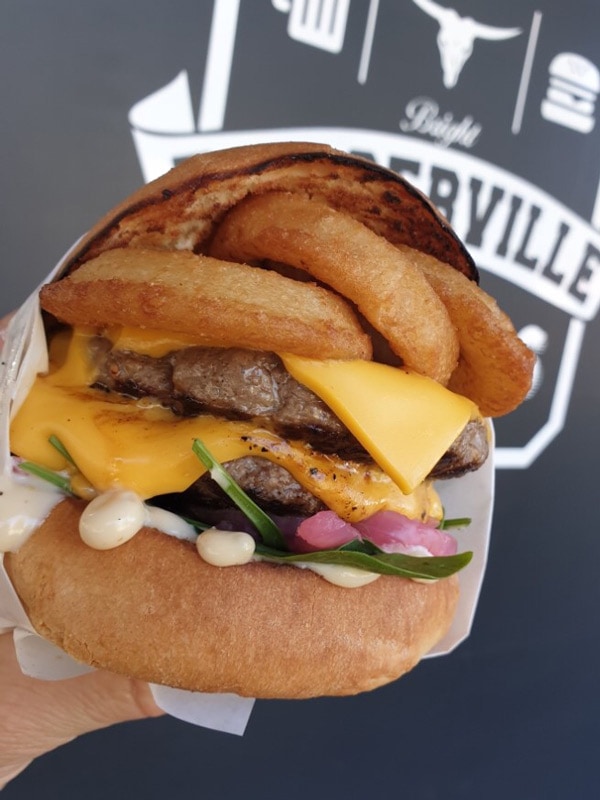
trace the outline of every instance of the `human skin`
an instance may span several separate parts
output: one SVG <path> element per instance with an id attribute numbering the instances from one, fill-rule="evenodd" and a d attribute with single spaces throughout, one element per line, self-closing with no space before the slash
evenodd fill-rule
<path id="1" fill-rule="evenodd" d="M 17 662 L 11 633 L 0 635 L 0 789 L 21 772 L 36 758 L 86 733 L 121 722 L 158 716 L 163 713 L 154 703 L 149 687 L 142 682 L 102 671 L 95 671 L 79 677 L 56 681 L 43 681 L 24 676 Z"/>
<path id="2" fill-rule="evenodd" d="M 163 713 L 154 702 L 149 687 L 142 682 L 103 671 L 95 671 L 79 677 L 58 681 L 42 681 L 25 676 L 18 665 L 11 632 L 0 635 L 0 789 L 21 772 L 37 757 L 86 733 L 122 722 L 158 716 Z M 9 316 L 0 321 L 0 344 L 1 348 Z"/>

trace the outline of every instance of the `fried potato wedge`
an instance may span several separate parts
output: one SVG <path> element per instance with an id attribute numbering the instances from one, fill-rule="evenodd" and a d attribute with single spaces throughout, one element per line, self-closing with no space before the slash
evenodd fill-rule
<path id="1" fill-rule="evenodd" d="M 414 262 L 411 249 L 400 250 L 349 215 L 330 208 L 326 203 L 303 194 L 274 192 L 246 199 L 233 208 L 218 227 L 210 247 L 210 253 L 218 258 L 239 261 L 268 259 L 301 269 L 353 302 L 373 327 L 383 335 L 406 366 L 443 384 L 447 383 L 457 364 L 458 356 L 458 337 L 444 305 Z"/>
<path id="2" fill-rule="evenodd" d="M 371 343 L 349 305 L 336 295 L 316 285 L 292 280 L 273 272 L 196 255 L 186 251 L 124 249 L 110 250 L 87 262 L 68 277 L 43 287 L 40 296 L 42 307 L 67 324 L 93 327 L 128 326 L 154 329 L 190 335 L 200 344 L 285 351 L 312 358 L 370 359 Z"/>
<path id="3" fill-rule="evenodd" d="M 500 309 L 495 300 L 473 282 L 434 258 L 412 250 L 413 259 L 443 301 L 458 332 L 460 347 L 459 363 L 449 382 L 449 388 L 472 399 L 478 406 L 483 415 L 495 417 L 506 414 L 515 409 L 525 398 L 531 386 L 535 355 L 518 336 L 509 317 Z M 401 252 L 411 249 L 401 246 Z"/>

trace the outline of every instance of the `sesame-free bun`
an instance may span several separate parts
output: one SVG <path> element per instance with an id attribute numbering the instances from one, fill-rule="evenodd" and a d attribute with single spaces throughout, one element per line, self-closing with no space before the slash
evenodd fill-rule
<path id="1" fill-rule="evenodd" d="M 84 503 L 69 499 L 62 501 L 18 552 L 4 555 L 7 572 L 37 632 L 81 662 L 154 683 L 204 692 L 228 692 L 259 698 L 304 698 L 327 695 L 347 695 L 373 689 L 406 673 L 442 638 L 451 624 L 458 597 L 458 580 L 454 577 L 427 584 L 386 576 L 358 589 L 345 589 L 333 585 L 306 569 L 262 563 L 223 568 L 210 566 L 199 557 L 193 545 L 145 528 L 126 544 L 109 551 L 97 551 L 82 543 L 77 528 Z"/>

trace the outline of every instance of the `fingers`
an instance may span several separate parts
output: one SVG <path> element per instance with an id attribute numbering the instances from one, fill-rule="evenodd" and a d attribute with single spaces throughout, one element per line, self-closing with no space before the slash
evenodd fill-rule
<path id="1" fill-rule="evenodd" d="M 144 683 L 98 670 L 80 677 L 59 681 L 40 681 L 23 675 L 17 663 L 11 634 L 0 635 L 0 787 L 24 769 L 35 758 L 85 733 L 120 722 L 158 716 L 163 713 L 154 703 L 149 687 Z"/>

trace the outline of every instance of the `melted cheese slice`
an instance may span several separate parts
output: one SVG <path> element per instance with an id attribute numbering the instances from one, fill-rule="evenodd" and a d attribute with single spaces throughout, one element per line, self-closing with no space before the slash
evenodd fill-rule
<path id="1" fill-rule="evenodd" d="M 183 491 L 206 471 L 192 451 L 193 438 L 200 438 L 217 459 L 222 462 L 245 456 L 264 457 L 288 470 L 300 484 L 348 521 L 359 521 L 380 510 L 394 510 L 411 517 L 442 518 L 442 508 L 438 495 L 427 482 L 410 492 L 403 492 L 390 476 L 378 467 L 360 465 L 315 453 L 300 442 L 288 442 L 265 430 L 257 430 L 251 422 L 230 422 L 210 416 L 181 419 L 162 407 L 143 401 L 128 400 L 86 387 L 92 372 L 88 357 L 89 332 L 77 330 L 72 337 L 59 336 L 53 343 L 51 355 L 52 370 L 49 375 L 39 377 L 11 425 L 11 449 L 17 455 L 54 470 L 68 468 L 63 458 L 47 440 L 53 434 L 62 442 L 84 476 L 99 492 L 118 487 L 129 489 L 146 499 L 160 494 Z"/>
<path id="2" fill-rule="evenodd" d="M 141 354 L 159 358 L 172 351 L 192 346 L 207 346 L 206 338 L 200 340 L 196 337 L 154 330 L 123 327 L 108 328 L 103 334 L 112 342 L 114 350 L 129 350 Z"/>
<path id="3" fill-rule="evenodd" d="M 322 399 L 353 434 L 379 465 L 398 485 L 406 493 L 412 492 L 421 483 L 471 419 L 478 414 L 477 407 L 468 399 L 452 392 L 433 380 L 409 371 L 374 362 L 361 361 L 315 360 L 287 354 L 281 357 L 288 372 Z"/>

